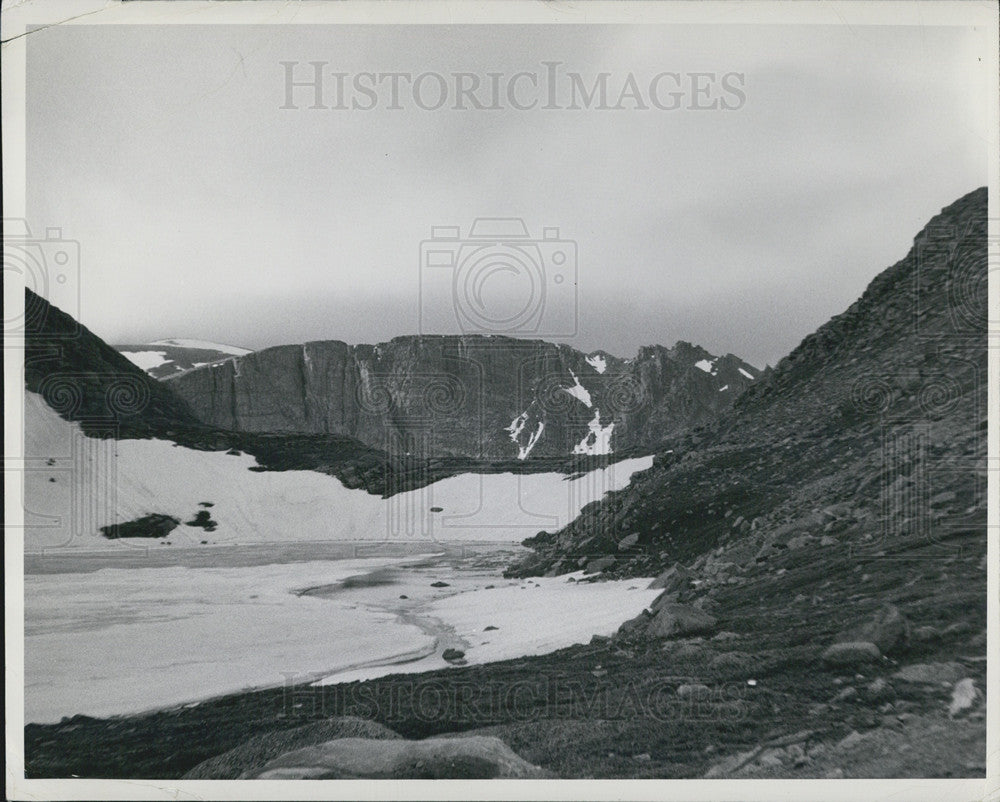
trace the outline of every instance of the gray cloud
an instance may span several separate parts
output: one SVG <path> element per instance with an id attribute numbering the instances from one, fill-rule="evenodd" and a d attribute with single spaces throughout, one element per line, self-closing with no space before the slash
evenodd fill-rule
<path id="1" fill-rule="evenodd" d="M 136 342 L 175 335 L 213 339 L 252 347 L 327 338 L 366 343 L 417 331 L 418 246 L 434 225 L 468 225 L 476 216 L 521 216 L 537 233 L 551 225 L 579 244 L 580 331 L 573 344 L 630 356 L 642 344 L 686 339 L 760 363 L 775 362 L 815 327 L 847 306 L 879 271 L 903 256 L 917 230 L 946 203 L 986 182 L 985 80 L 976 52 L 987 41 L 965 28 L 752 26 L 313 28 L 76 26 L 39 31 L 28 42 L 28 210 L 34 231 L 57 225 L 82 244 L 82 321 L 110 341 Z M 421 111 L 343 111 L 285 110 L 282 62 L 319 60 L 345 72 L 540 71 L 547 60 L 590 77 L 606 70 L 616 85 L 629 72 L 648 77 L 663 71 L 745 73 L 747 102 L 739 111 Z"/>

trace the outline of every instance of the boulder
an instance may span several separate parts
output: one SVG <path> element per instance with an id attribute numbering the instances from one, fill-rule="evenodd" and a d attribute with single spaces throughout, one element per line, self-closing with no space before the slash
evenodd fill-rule
<path id="1" fill-rule="evenodd" d="M 400 735 L 379 723 L 361 718 L 345 716 L 333 718 L 283 730 L 257 735 L 236 747 L 201 763 L 186 773 L 182 779 L 234 780 L 253 775 L 269 761 L 290 751 L 325 742 L 335 738 L 400 739 Z"/>
<path id="2" fill-rule="evenodd" d="M 614 557 L 607 556 L 591 560 L 586 565 L 584 572 L 588 574 L 601 572 L 615 564 L 616 561 Z"/>
<path id="3" fill-rule="evenodd" d="M 442 654 L 442 658 L 447 661 L 452 662 L 463 659 L 465 655 L 463 651 L 452 648 L 446 648 Z"/>
<path id="4" fill-rule="evenodd" d="M 870 642 L 859 641 L 857 642 L 840 642 L 832 644 L 822 654 L 823 661 L 833 666 L 852 667 L 880 660 L 881 654 L 877 646 Z"/>
<path id="5" fill-rule="evenodd" d="M 268 762 L 252 778 L 261 779 L 497 779 L 543 778 L 547 775 L 542 769 L 527 762 L 515 753 L 500 738 L 485 736 L 437 737 L 419 741 L 354 738 L 339 739 L 286 753 Z"/>
<path id="6" fill-rule="evenodd" d="M 860 626 L 842 632 L 836 639 L 837 643 L 856 642 L 867 642 L 874 643 L 882 654 L 887 654 L 905 644 L 909 635 L 909 624 L 897 607 L 891 604 L 886 604 L 879 609 L 869 620 Z"/>
<path id="7" fill-rule="evenodd" d="M 665 603 L 658 608 L 650 623 L 647 631 L 651 637 L 664 638 L 709 633 L 715 629 L 717 621 L 715 617 L 707 613 L 685 605 L 674 603 Z"/>
<path id="8" fill-rule="evenodd" d="M 665 571 L 661 574 L 649 585 L 649 589 L 663 589 L 669 592 L 678 592 L 689 588 L 691 580 L 695 578 L 694 574 L 683 566 L 678 563 Z"/>
<path id="9" fill-rule="evenodd" d="M 645 610 L 633 618 L 628 620 L 621 624 L 615 635 L 615 639 L 629 639 L 642 634 L 646 629 L 652 617 L 649 612 Z"/>
<path id="10" fill-rule="evenodd" d="M 965 678 L 956 683 L 952 692 L 952 698 L 948 709 L 949 717 L 953 718 L 961 712 L 973 706 L 978 696 L 978 692 L 973 679 L 969 678 Z"/>
<path id="11" fill-rule="evenodd" d="M 638 543 L 639 537 L 639 533 L 634 533 L 627 536 L 618 542 L 618 549 L 621 551 L 626 550 L 634 546 Z"/>

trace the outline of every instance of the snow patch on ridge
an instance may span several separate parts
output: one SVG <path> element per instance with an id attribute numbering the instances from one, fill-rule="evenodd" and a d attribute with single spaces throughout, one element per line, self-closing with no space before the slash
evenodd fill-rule
<path id="1" fill-rule="evenodd" d="M 251 350 L 213 342 L 194 339 L 162 339 L 149 344 L 156 346 L 170 346 L 206 350 L 213 350 L 236 356 L 244 356 L 253 352 Z"/>
<path id="2" fill-rule="evenodd" d="M 524 411 L 516 418 L 505 429 L 510 435 L 510 439 L 516 443 L 520 434 L 526 423 L 528 415 L 528 411 Z"/>
<path id="3" fill-rule="evenodd" d="M 699 369 L 707 373 L 714 374 L 714 360 L 704 360 L 704 359 L 696 362 L 694 366 Z"/>
<path id="4" fill-rule="evenodd" d="M 566 392 L 584 403 L 588 408 L 592 408 L 592 400 L 588 390 L 580 384 L 579 379 L 574 372 L 570 369 L 570 373 L 575 383 L 573 387 L 565 388 L 561 388 Z"/>
<path id="5" fill-rule="evenodd" d="M 615 423 L 611 422 L 606 427 L 601 425 L 600 413 L 599 409 L 595 409 L 595 418 L 588 423 L 589 431 L 582 441 L 573 448 L 573 454 L 596 455 L 612 454 L 611 439 Z"/>
<path id="6" fill-rule="evenodd" d="M 528 456 L 540 437 L 544 429 L 544 422 L 540 420 L 534 433 L 530 436 L 527 444 L 519 449 L 518 460 L 525 460 Z"/>
<path id="7" fill-rule="evenodd" d="M 121 351 L 122 355 L 141 369 L 147 371 L 156 368 L 168 361 L 166 352 L 162 351 L 143 351 L 131 352 Z"/>
<path id="8" fill-rule="evenodd" d="M 606 369 L 606 361 L 603 356 L 599 354 L 594 355 L 585 357 L 585 361 L 593 367 L 599 374 L 603 374 Z"/>
<path id="9" fill-rule="evenodd" d="M 755 377 L 747 371 L 742 368 L 738 368 L 739 372 L 748 379 L 753 380 L 755 379 Z"/>

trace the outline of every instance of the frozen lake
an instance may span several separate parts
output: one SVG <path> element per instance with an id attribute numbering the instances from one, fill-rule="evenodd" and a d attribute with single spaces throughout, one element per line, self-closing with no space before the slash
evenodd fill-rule
<path id="1" fill-rule="evenodd" d="M 110 557 L 80 562 L 79 554 L 61 564 L 50 557 L 29 561 L 25 583 L 25 721 L 43 723 L 80 713 L 98 717 L 189 703 L 225 693 L 307 680 L 330 683 L 446 667 L 441 654 L 446 647 L 463 650 L 470 664 L 547 652 L 614 632 L 618 625 L 648 605 L 659 592 L 646 590 L 650 580 L 593 583 L 562 577 L 514 580 L 501 577 L 519 547 L 477 544 L 449 544 L 436 554 L 391 553 L 388 544 L 377 557 L 341 542 L 328 547 L 313 543 L 294 548 L 289 544 L 243 548 L 175 550 L 162 564 L 133 563 Z"/>

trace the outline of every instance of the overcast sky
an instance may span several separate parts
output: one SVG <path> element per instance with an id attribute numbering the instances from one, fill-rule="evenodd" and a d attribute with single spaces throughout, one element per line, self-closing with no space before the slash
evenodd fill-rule
<path id="1" fill-rule="evenodd" d="M 36 234 L 56 225 L 81 246 L 81 306 L 69 310 L 108 342 L 142 342 L 169 337 L 202 338 L 251 348 L 321 339 L 374 342 L 420 330 L 420 244 L 435 226 L 460 226 L 463 237 L 476 217 L 521 217 L 537 239 L 548 226 L 577 245 L 578 294 L 575 305 L 565 286 L 549 288 L 540 334 L 628 357 L 644 344 L 693 340 L 715 353 L 734 352 L 756 365 L 773 364 L 818 326 L 848 306 L 877 273 L 904 256 L 918 230 L 943 206 L 986 182 L 984 40 L 961 28 L 845 27 L 434 27 L 308 28 L 63 26 L 33 33 L 28 46 L 28 220 Z M 613 105 L 630 72 L 649 108 L 520 110 L 504 99 L 500 109 L 422 110 L 405 90 L 401 109 L 389 109 L 383 83 L 375 110 L 313 109 L 311 89 L 294 89 L 298 109 L 285 109 L 284 61 L 300 62 L 296 79 L 312 77 L 307 61 L 325 61 L 324 73 L 442 73 L 502 73 L 502 87 L 519 71 L 544 77 L 544 62 L 561 62 L 561 73 L 578 72 L 589 86 L 604 71 Z M 650 105 L 647 89 L 654 75 L 679 73 L 682 108 L 664 111 Z M 691 72 L 714 73 L 708 96 L 692 99 Z M 744 100 L 719 88 L 724 73 L 739 73 Z M 489 280 L 516 295 L 518 278 L 498 273 Z M 577 335 L 560 338 L 568 310 L 576 309 Z M 448 285 L 424 285 L 426 306 Z M 714 99 L 739 108 L 691 110 Z M 327 77 L 324 101 L 334 105 L 334 78 Z M 558 88 L 563 106 L 570 102 L 566 78 Z M 434 86 L 427 84 L 423 102 L 433 106 Z"/>

